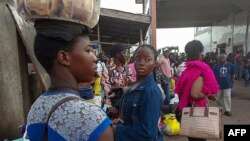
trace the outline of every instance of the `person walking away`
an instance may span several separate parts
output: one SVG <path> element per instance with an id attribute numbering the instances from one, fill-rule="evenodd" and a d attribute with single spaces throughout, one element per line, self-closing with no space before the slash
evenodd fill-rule
<path id="1" fill-rule="evenodd" d="M 204 48 L 201 42 L 197 40 L 193 40 L 193 41 L 188 42 L 185 47 L 185 51 L 187 56 L 187 59 L 185 65 L 185 70 L 183 70 L 176 83 L 175 92 L 176 93 L 178 94 L 179 98 L 179 102 L 177 106 L 176 112 L 176 117 L 179 122 L 180 122 L 182 112 L 183 108 L 191 106 L 194 101 L 196 107 L 204 107 L 208 104 L 206 98 L 207 97 L 211 100 L 215 100 L 218 92 L 218 85 L 212 70 L 211 69 L 207 64 L 202 61 L 202 53 Z M 188 141 L 206 141 L 206 139 L 200 139 L 188 137 Z"/>

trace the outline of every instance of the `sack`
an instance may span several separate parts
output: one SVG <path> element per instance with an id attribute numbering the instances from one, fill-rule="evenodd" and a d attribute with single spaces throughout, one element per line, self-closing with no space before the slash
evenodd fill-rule
<path id="1" fill-rule="evenodd" d="M 221 139 L 222 135 L 222 128 L 221 130 L 222 125 L 221 123 L 222 119 L 221 114 L 221 110 L 217 107 L 209 107 L 207 103 L 206 107 L 194 107 L 194 103 L 193 101 L 192 107 L 186 107 L 182 110 L 181 125 L 180 135 L 196 138 L 211 139 Z"/>
<path id="2" fill-rule="evenodd" d="M 178 135 L 180 131 L 180 124 L 177 120 L 175 116 L 175 114 L 167 114 L 163 116 L 163 127 L 162 129 L 165 134 L 170 135 Z"/>

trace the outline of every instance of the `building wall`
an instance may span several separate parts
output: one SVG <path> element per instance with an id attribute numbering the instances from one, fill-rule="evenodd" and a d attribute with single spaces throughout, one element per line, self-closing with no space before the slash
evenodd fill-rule
<path id="1" fill-rule="evenodd" d="M 226 43 L 226 53 L 228 54 L 233 52 L 233 48 L 237 46 L 243 46 L 244 53 L 246 54 L 246 52 L 250 51 L 249 47 L 250 43 L 250 39 L 249 34 L 250 36 L 250 31 L 248 30 L 247 32 L 247 23 L 250 24 L 246 21 L 250 18 L 248 18 L 248 13 L 244 11 L 241 12 L 232 14 L 222 20 L 218 22 L 213 23 L 213 24 L 211 32 L 210 34 L 209 31 L 205 32 L 203 31 L 207 29 L 204 29 L 195 34 L 195 39 L 201 40 L 205 47 L 209 46 L 210 43 L 211 47 L 211 51 L 215 51 L 217 47 L 217 45 L 224 43 Z M 209 50 L 204 50 L 207 51 Z"/>
<path id="2" fill-rule="evenodd" d="M 153 33 L 152 31 L 154 27 L 152 27 L 152 23 L 151 23 L 147 31 L 146 30 L 146 34 L 145 38 L 144 43 L 147 44 L 153 45 L 153 40 L 152 40 L 153 38 L 152 33 Z M 150 2 L 151 4 L 151 0 L 144 0 L 144 6 L 145 8 L 143 12 L 145 13 L 143 14 L 147 14 L 151 16 L 152 16 L 152 12 Z M 157 47 L 155 46 L 154 46 L 155 48 Z M 151 20 L 153 20 L 152 18 Z"/>
<path id="3" fill-rule="evenodd" d="M 246 42 L 246 35 L 248 34 L 246 30 L 247 30 L 247 19 L 248 13 L 246 12 L 242 12 L 237 14 L 234 16 L 234 28 L 233 41 L 233 45 L 236 46 L 241 45 L 243 46 L 244 54 L 246 51 L 245 44 Z"/>
<path id="4" fill-rule="evenodd" d="M 144 7 L 145 7 L 143 12 L 145 13 L 143 14 L 149 14 L 150 8 L 150 0 L 144 0 Z"/>
<path id="5" fill-rule="evenodd" d="M 212 47 L 212 51 L 215 51 L 217 47 L 218 44 L 226 43 L 227 44 L 226 49 L 226 53 L 227 53 L 231 52 L 232 48 L 232 44 L 233 28 L 233 19 L 234 19 L 233 15 L 234 14 L 228 16 L 228 17 L 221 21 L 216 23 L 212 26 L 212 41 L 211 39 Z M 231 39 L 230 43 L 227 42 Z"/>
<path id="6" fill-rule="evenodd" d="M 211 27 L 207 27 L 202 29 L 203 30 L 202 34 L 197 35 L 196 33 L 195 38 L 195 39 L 201 41 L 204 47 L 204 53 L 209 52 L 211 52 Z M 200 32 L 202 31 L 197 31 Z"/>
<path id="7" fill-rule="evenodd" d="M 5 138 L 13 139 L 19 136 L 18 126 L 24 122 L 24 112 L 23 108 L 22 85 L 23 78 L 21 76 L 21 71 L 19 54 L 17 42 L 17 35 L 15 25 L 10 13 L 5 4 L 13 4 L 12 0 L 1 0 L 0 3 L 0 61 L 0 122 L 0 140 L 3 140 Z"/>
<path id="8" fill-rule="evenodd" d="M 248 15 L 248 28 L 247 37 L 247 41 L 246 44 L 247 42 L 246 47 L 245 53 L 248 54 L 246 53 L 250 52 L 250 15 Z"/>

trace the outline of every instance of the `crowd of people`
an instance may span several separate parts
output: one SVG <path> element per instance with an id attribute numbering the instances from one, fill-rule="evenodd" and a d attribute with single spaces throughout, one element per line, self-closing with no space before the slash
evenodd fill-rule
<path id="1" fill-rule="evenodd" d="M 64 21 L 49 19 L 35 20 L 34 26 L 36 30 L 36 34 L 34 44 L 34 52 L 37 59 L 49 75 L 51 80 L 51 84 L 48 90 L 40 95 L 33 104 L 30 109 L 28 114 L 26 130 L 24 133 L 24 140 L 38 141 L 41 140 L 104 141 L 163 141 L 162 125 L 161 127 L 163 114 L 170 113 L 174 114 L 180 123 L 183 108 L 188 107 L 193 103 L 197 106 L 204 107 L 208 104 L 206 98 L 210 100 L 217 100 L 219 106 L 223 107 L 225 116 L 231 116 L 231 91 L 235 77 L 239 80 L 244 77 L 246 87 L 249 83 L 250 69 L 250 52 L 244 59 L 240 50 L 237 55 L 230 54 L 228 55 L 224 52 L 217 54 L 208 52 L 204 58 L 202 54 L 204 47 L 200 41 L 194 40 L 187 43 L 185 47 L 185 53 L 180 54 L 174 53 L 169 50 L 165 50 L 162 55 L 159 55 L 156 49 L 150 45 L 144 44 L 140 45 L 128 60 L 127 47 L 120 43 L 114 43 L 106 53 L 102 52 L 96 55 L 91 46 L 89 35 L 91 32 L 87 26 L 69 21 Z M 202 141 L 207 140 L 188 137 L 188 141 Z M 178 99 L 176 102 L 176 95 L 178 95 Z"/>
<path id="2" fill-rule="evenodd" d="M 240 82 L 243 78 L 246 88 L 249 85 L 250 81 L 249 73 L 250 67 L 250 52 L 247 53 L 245 57 L 243 54 L 243 51 L 241 50 L 235 53 L 231 53 L 227 54 L 226 53 L 225 51 L 221 51 L 221 53 L 211 52 L 206 53 L 203 60 L 205 62 L 212 68 L 216 65 L 215 64 L 219 62 L 220 61 L 220 57 L 219 54 L 225 54 L 226 56 L 226 61 L 232 64 L 234 70 L 235 76 L 235 80 L 239 80 Z"/>
<path id="3" fill-rule="evenodd" d="M 34 45 L 35 54 L 38 60 L 49 74 L 51 79 L 51 85 L 48 90 L 40 96 L 32 106 L 29 113 L 27 127 L 27 137 L 31 140 L 43 139 L 45 137 L 49 140 L 98 140 L 139 141 L 154 140 L 163 141 L 163 136 L 160 124 L 163 113 L 174 113 L 178 121 L 181 121 L 182 108 L 190 106 L 193 101 L 198 106 L 204 107 L 207 104 L 206 97 L 211 100 L 217 100 L 219 106 L 223 107 L 225 116 L 231 116 L 231 91 L 235 77 L 240 68 L 236 62 L 241 59 L 236 55 L 232 63 L 232 56 L 228 55 L 223 52 L 216 57 L 212 57 L 210 53 L 203 57 L 203 46 L 200 41 L 194 40 L 187 43 L 185 47 L 185 53 L 178 55 L 167 50 L 164 51 L 162 55 L 159 55 L 153 46 L 147 45 L 140 45 L 129 60 L 126 56 L 127 48 L 121 43 L 114 43 L 107 53 L 100 53 L 97 58 L 90 45 L 87 27 L 80 27 L 76 26 L 75 29 L 82 28 L 82 33 L 72 38 L 71 42 L 66 42 L 50 37 L 52 35 L 42 32 L 45 20 L 36 21 L 35 25 L 37 32 Z M 244 74 L 246 82 L 249 82 L 250 52 L 244 60 Z M 179 97 L 178 103 L 170 103 L 176 93 Z M 191 141 L 205 140 L 206 139 L 187 138 Z M 59 28 L 61 23 L 57 21 L 52 22 Z"/>
<path id="4" fill-rule="evenodd" d="M 77 25 L 63 21 L 62 31 L 65 25 L 72 26 L 76 26 L 71 30 L 82 30 L 76 35 L 71 37 L 70 42 L 63 41 L 65 36 L 60 36 L 63 34 L 71 34 L 64 31 L 63 33 L 51 32 L 56 25 L 58 29 L 62 25 L 61 21 L 53 21 L 49 32 L 45 23 L 49 20 L 39 20 L 34 24 L 37 31 L 34 46 L 35 54 L 38 60 L 48 73 L 51 79 L 51 85 L 48 90 L 41 95 L 32 106 L 29 112 L 27 122 L 26 136 L 30 140 L 34 140 L 46 138 L 49 140 L 95 140 L 140 141 L 152 140 L 163 141 L 163 135 L 160 122 L 161 122 L 163 113 L 174 113 L 178 121 L 181 122 L 181 117 L 182 109 L 190 106 L 194 102 L 199 106 L 204 107 L 207 103 L 206 97 L 211 100 L 217 100 L 219 106 L 223 107 L 225 116 L 231 116 L 231 91 L 235 77 L 239 80 L 238 74 L 244 74 L 244 79 L 247 86 L 249 82 L 250 64 L 250 53 L 243 59 L 241 52 L 234 57 L 223 52 L 217 56 L 208 52 L 204 58 L 202 54 L 204 48 L 200 41 L 194 40 L 187 43 L 185 47 L 185 52 L 179 55 L 166 49 L 161 56 L 151 45 L 140 45 L 129 59 L 126 59 L 127 49 L 122 43 L 114 43 L 107 53 L 100 53 L 97 58 L 91 47 L 88 35 L 89 31 L 87 27 Z M 179 97 L 178 103 L 171 103 L 171 99 L 173 99 L 176 93 Z M 206 139 L 188 138 L 189 141 L 202 141 Z M 241 71 L 240 64 L 244 65 Z M 54 39 L 53 36 L 59 36 Z"/>

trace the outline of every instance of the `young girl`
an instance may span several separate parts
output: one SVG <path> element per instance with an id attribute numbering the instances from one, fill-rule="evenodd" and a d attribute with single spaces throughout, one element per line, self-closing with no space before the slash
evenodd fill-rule
<path id="1" fill-rule="evenodd" d="M 161 92 L 155 81 L 152 73 L 156 63 L 157 56 L 157 52 L 152 46 L 148 45 L 141 45 L 136 49 L 134 56 L 135 66 L 137 77 L 137 81 L 128 91 L 124 93 L 122 100 L 121 109 L 121 119 L 117 119 L 112 122 L 118 126 L 114 126 L 115 132 L 115 140 L 120 141 L 141 141 L 150 140 L 159 141 L 163 141 L 163 137 L 161 132 L 160 132 L 158 124 L 160 119 L 161 108 L 162 102 L 162 97 Z M 119 124 L 119 121 L 122 121 L 122 124 Z"/>

